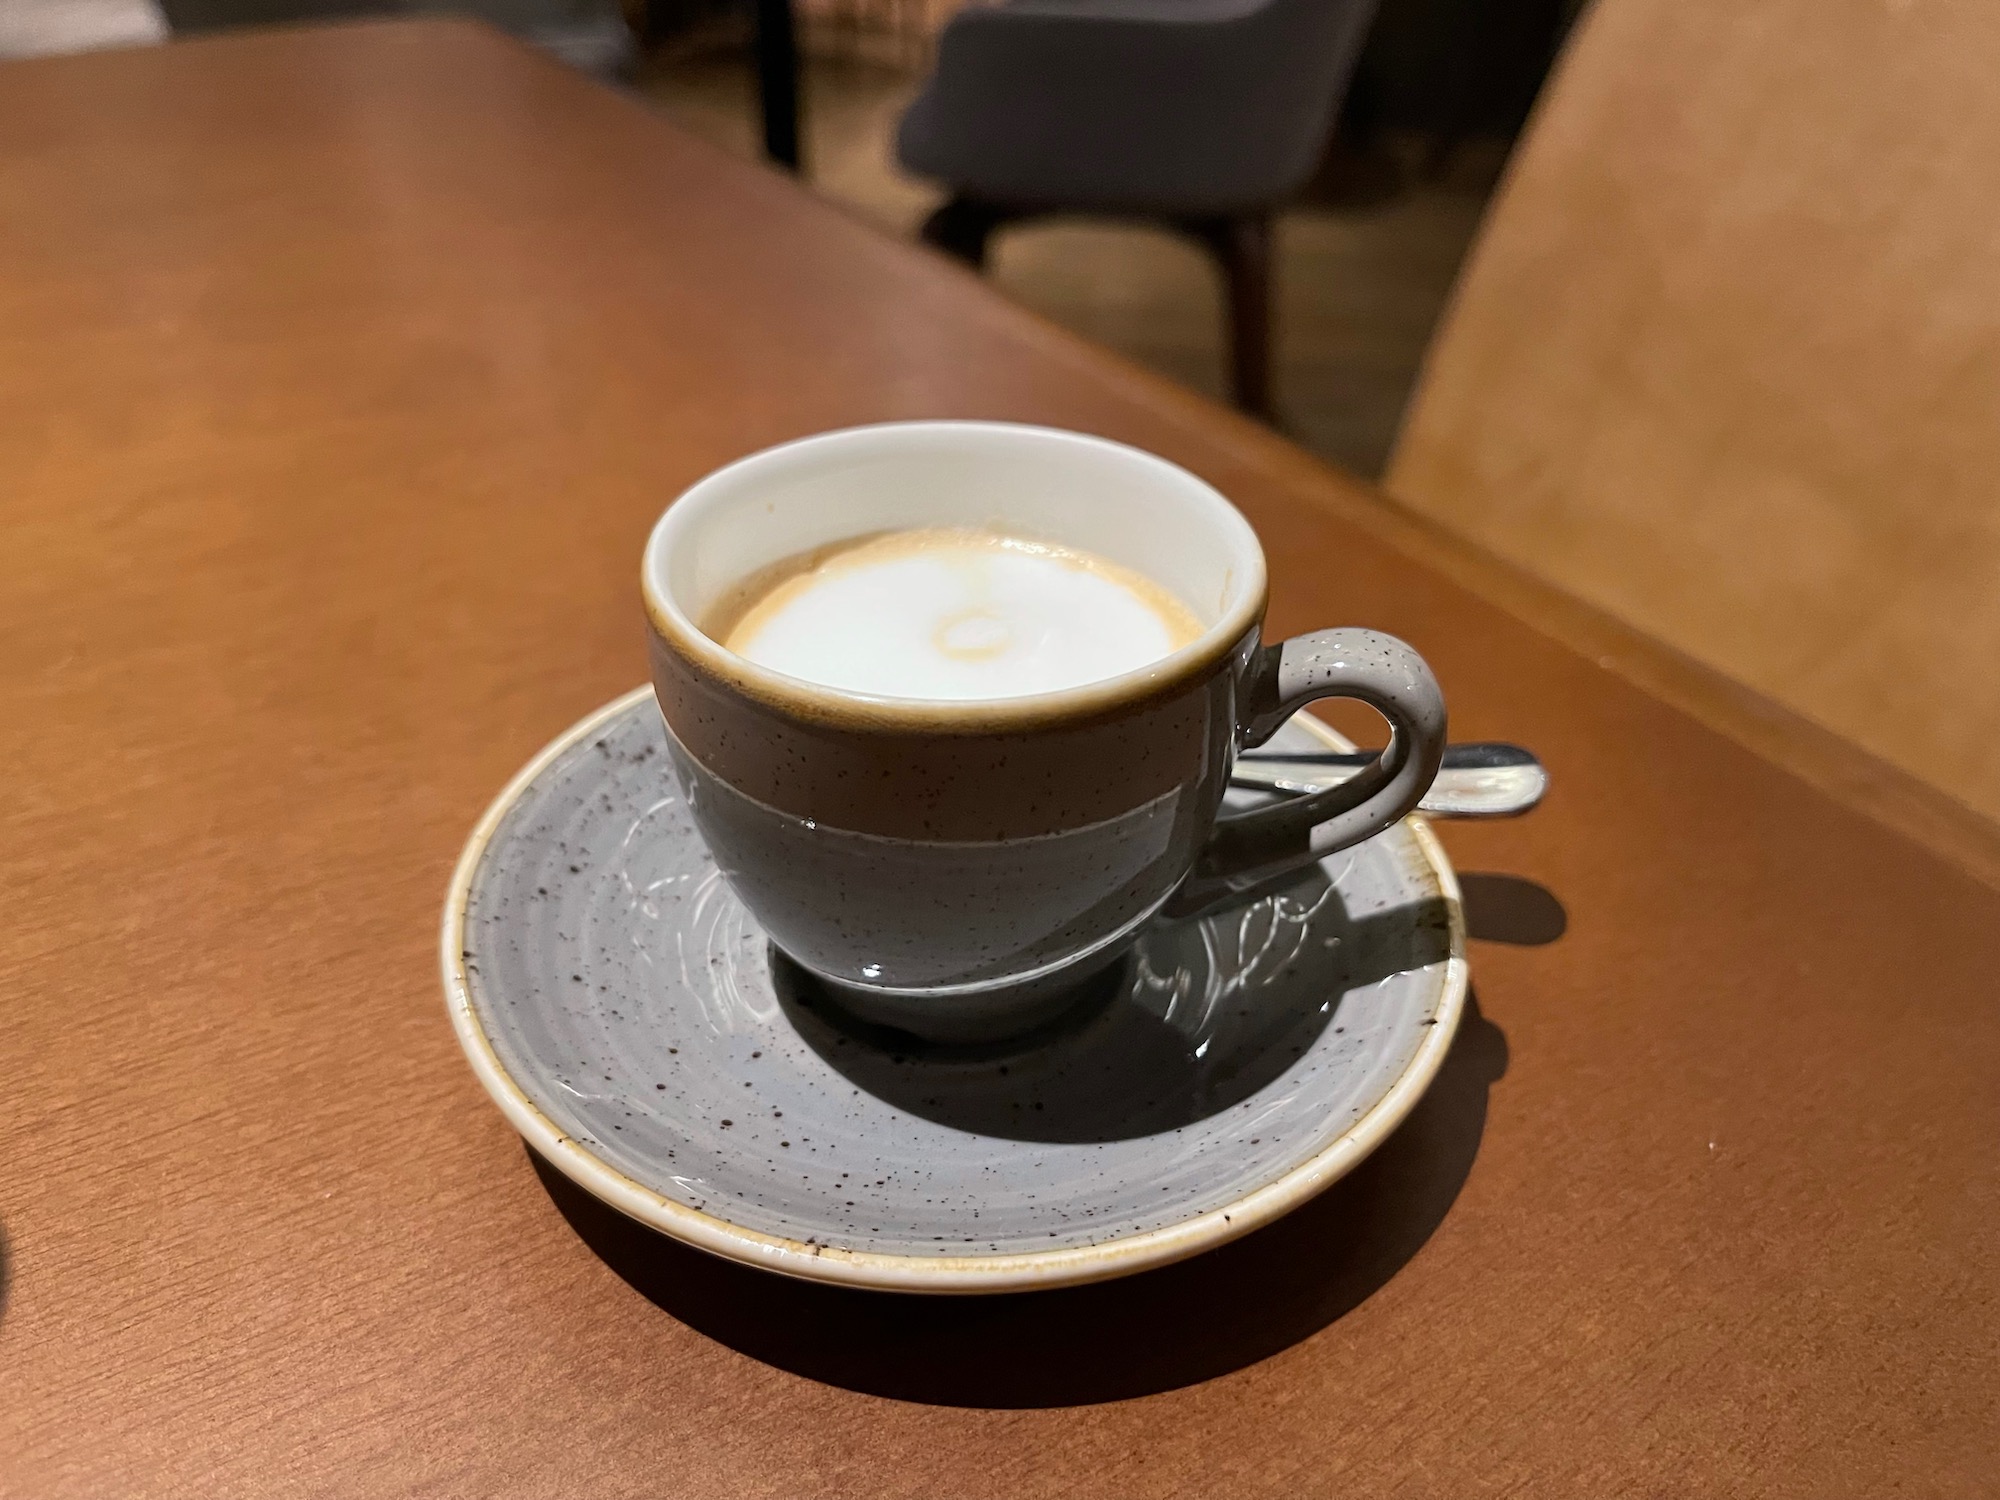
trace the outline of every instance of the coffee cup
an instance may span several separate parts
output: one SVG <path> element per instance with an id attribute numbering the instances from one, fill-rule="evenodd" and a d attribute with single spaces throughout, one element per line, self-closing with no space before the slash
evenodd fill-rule
<path id="1" fill-rule="evenodd" d="M 826 432 L 746 457 L 694 484 L 655 524 L 641 565 L 654 685 L 680 790 L 722 874 L 780 951 L 822 981 L 854 1016 L 942 1042 L 985 1041 L 1044 1024 L 1162 912 L 1193 911 L 1367 838 L 1414 810 L 1438 769 L 1447 731 L 1443 699 L 1428 666 L 1406 643 L 1371 630 L 1337 627 L 1264 645 L 1265 562 L 1250 524 L 1209 484 L 1163 459 L 1104 438 L 995 422 L 925 421 Z M 914 534 L 1007 538 L 1026 554 L 1095 559 L 1113 580 L 1143 580 L 1185 605 L 1189 625 L 1127 670 L 1035 691 L 944 697 L 919 673 L 907 695 L 856 647 L 861 686 L 783 671 L 723 644 L 717 618 L 739 609 L 747 583 L 864 538 Z M 1388 720 L 1390 742 L 1370 767 L 1341 785 L 1247 812 L 1220 816 L 1232 762 L 1312 700 L 1360 699 Z M 910 590 L 862 583 L 817 599 L 804 638 L 843 636 L 843 608 L 865 644 L 896 623 L 886 612 Z M 1103 615 L 1077 604 L 1061 659 L 1085 659 L 1125 628 L 1114 597 Z"/>

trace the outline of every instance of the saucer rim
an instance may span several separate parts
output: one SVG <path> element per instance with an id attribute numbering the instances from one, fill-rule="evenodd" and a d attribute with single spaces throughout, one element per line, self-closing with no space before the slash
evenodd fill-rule
<path id="1" fill-rule="evenodd" d="M 580 719 L 542 748 L 505 786 L 479 818 L 454 867 L 441 920 L 440 959 L 448 1014 L 473 1073 L 503 1115 L 532 1148 L 584 1190 L 648 1227 L 723 1258 L 798 1279 L 905 1293 L 978 1294 L 1045 1289 L 1111 1279 L 1183 1260 L 1259 1229 L 1312 1199 L 1360 1163 L 1402 1123 L 1434 1079 L 1460 1024 L 1469 988 L 1466 934 L 1456 873 L 1427 821 L 1414 815 L 1405 819 L 1446 904 L 1451 944 L 1435 1020 L 1408 1063 L 1374 1106 L 1313 1156 L 1257 1189 L 1177 1223 L 1094 1244 L 1018 1253 L 920 1256 L 826 1246 L 763 1233 L 663 1197 L 601 1159 L 547 1118 L 507 1071 L 477 1017 L 466 967 L 465 921 L 473 881 L 504 818 L 545 770 L 575 745 L 654 695 L 650 684 L 624 694 Z M 1335 749 L 1353 748 L 1346 740 L 1308 714 L 1293 717 Z"/>

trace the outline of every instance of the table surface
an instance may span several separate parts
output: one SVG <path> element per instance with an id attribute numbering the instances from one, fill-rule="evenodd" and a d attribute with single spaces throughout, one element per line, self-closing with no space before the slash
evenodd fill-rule
<path id="1" fill-rule="evenodd" d="M 0 1206 L 9 1278 L 0 1331 L 0 1495 L 923 1495 L 1989 1495 L 2000 1471 L 2000 1168 L 2000 903 L 1991 838 L 1860 759 L 1424 531 L 1286 443 L 1011 307 L 966 274 L 677 133 L 647 109 L 471 26 L 430 22 L 243 36 L 0 70 L 0 892 Z M 1444 830 L 1467 881 L 1477 1003 L 1432 1094 L 1387 1147 L 1313 1206 L 1222 1253 L 1131 1281 L 1022 1299 L 906 1300 L 774 1281 L 656 1240 L 539 1175 L 458 1056 L 437 988 L 434 923 L 459 842 L 492 793 L 544 740 L 644 676 L 634 563 L 662 501 L 714 465 L 775 440 L 860 420 L 946 414 L 1046 420 L 1150 446 L 1212 479 L 1253 518 L 1273 559 L 1273 628 L 1365 622 L 1411 638 L 1438 667 L 1460 736 L 1516 738 L 1546 754 L 1555 791 L 1531 820 Z"/>

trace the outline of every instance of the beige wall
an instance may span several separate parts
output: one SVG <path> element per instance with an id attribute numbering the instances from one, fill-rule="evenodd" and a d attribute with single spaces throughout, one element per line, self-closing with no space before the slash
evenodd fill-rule
<path id="1" fill-rule="evenodd" d="M 1539 574 L 1838 731 L 1990 815 L 2000 816 L 2000 173 L 2000 5 L 1988 0 L 1599 0 L 1553 84 L 1436 341 L 1387 483 L 1397 496 Z"/>

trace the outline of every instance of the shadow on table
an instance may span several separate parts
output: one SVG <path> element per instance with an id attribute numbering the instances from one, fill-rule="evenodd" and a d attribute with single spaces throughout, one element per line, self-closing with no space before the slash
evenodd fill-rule
<path id="1" fill-rule="evenodd" d="M 1474 939 L 1520 946 L 1541 946 L 1558 940 L 1567 929 L 1567 913 L 1561 902 L 1550 890 L 1531 880 L 1499 873 L 1463 872 L 1458 875 L 1468 936 Z"/>
<path id="2" fill-rule="evenodd" d="M 1502 1031 L 1482 1016 L 1474 997 L 1433 1086 L 1386 1144 L 1326 1193 L 1272 1226 L 1196 1259 L 1117 1281 L 1045 1292 L 979 1297 L 919 1297 L 845 1289 L 779 1278 L 685 1247 L 604 1206 L 530 1151 L 545 1187 L 570 1225 L 613 1270 L 666 1313 L 733 1349 L 793 1373 L 864 1393 L 941 1405 L 1018 1408 L 1095 1403 L 1165 1391 L 1222 1375 L 1273 1355 L 1332 1323 L 1379 1289 L 1416 1254 L 1441 1222 L 1469 1174 L 1482 1135 L 1489 1089 L 1506 1071 L 1507 1047 Z"/>

